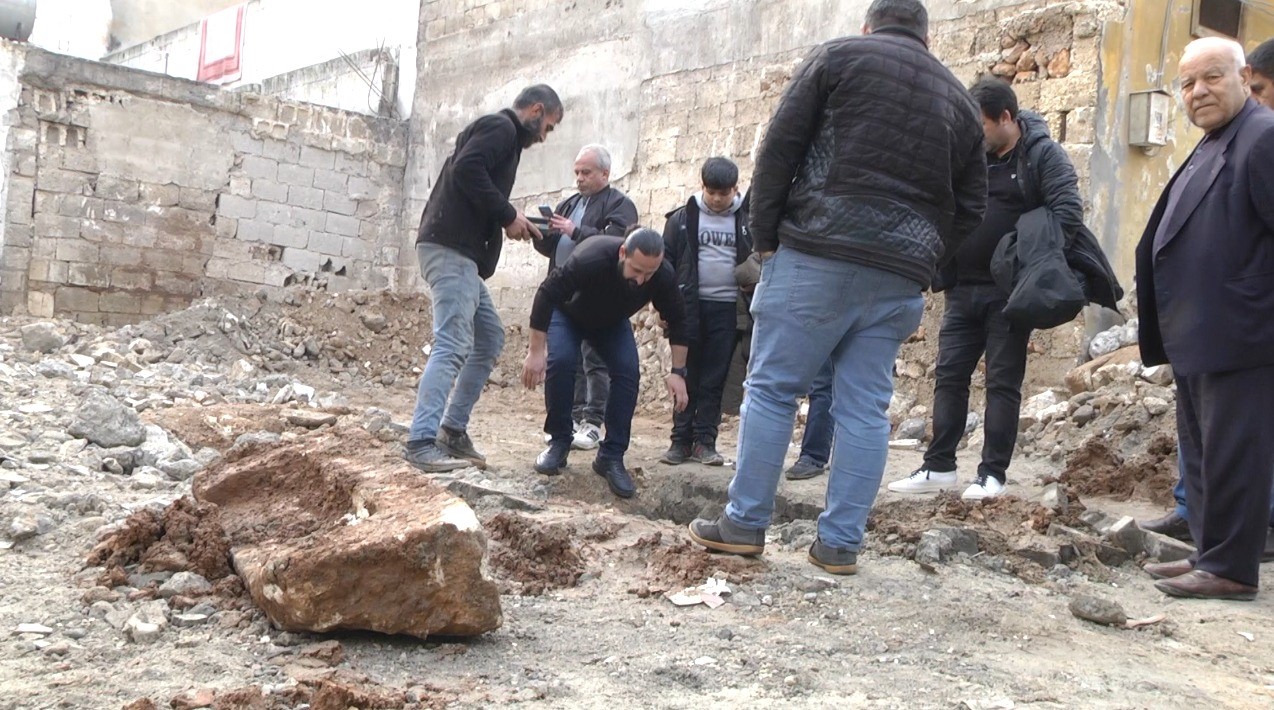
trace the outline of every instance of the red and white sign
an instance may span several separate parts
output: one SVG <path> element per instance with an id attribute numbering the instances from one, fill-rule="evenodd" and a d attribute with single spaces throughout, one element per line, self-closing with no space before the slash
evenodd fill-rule
<path id="1" fill-rule="evenodd" d="M 240 76 L 240 66 L 243 42 L 243 30 L 246 4 L 242 4 L 218 12 L 204 19 L 201 24 L 201 42 L 197 80 L 206 82 L 223 83 L 235 80 Z"/>

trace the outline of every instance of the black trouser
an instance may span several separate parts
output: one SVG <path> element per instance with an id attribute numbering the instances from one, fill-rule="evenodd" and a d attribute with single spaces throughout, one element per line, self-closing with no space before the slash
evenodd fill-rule
<path id="1" fill-rule="evenodd" d="M 953 471 L 956 467 L 956 450 L 966 426 L 971 377 L 984 353 L 986 358 L 986 407 L 984 419 L 984 442 L 978 474 L 994 477 L 1003 482 L 1015 447 L 1030 330 L 1013 328 L 1002 314 L 1007 298 L 996 285 L 956 285 L 946 291 L 944 316 L 940 331 L 934 402 L 933 439 L 925 455 L 924 467 L 934 471 Z"/>
<path id="2" fill-rule="evenodd" d="M 689 403 L 685 410 L 675 413 L 671 439 L 674 444 L 698 443 L 715 445 L 721 418 L 721 401 L 725 381 L 728 374 L 736 342 L 737 308 L 735 301 L 717 302 L 700 300 L 698 305 L 699 317 L 699 332 L 691 334 L 693 341 L 688 350 L 687 359 L 688 376 L 686 381 Z"/>
<path id="3" fill-rule="evenodd" d="M 1274 365 L 1222 373 L 1176 376 L 1178 391 L 1176 406 L 1180 456 L 1183 464 L 1190 529 L 1198 550 L 1192 558 L 1195 568 L 1244 584 L 1256 586 L 1269 523 L 1269 503 L 1274 472 L 1274 437 L 1270 436 L 1270 422 L 1274 420 Z"/>

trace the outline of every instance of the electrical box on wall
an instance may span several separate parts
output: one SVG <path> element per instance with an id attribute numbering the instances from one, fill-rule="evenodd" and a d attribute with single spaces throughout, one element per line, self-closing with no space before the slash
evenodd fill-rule
<path id="1" fill-rule="evenodd" d="M 1129 144 L 1135 147 L 1148 148 L 1156 148 L 1166 145 L 1169 119 L 1170 95 L 1161 89 L 1130 93 L 1129 98 Z"/>

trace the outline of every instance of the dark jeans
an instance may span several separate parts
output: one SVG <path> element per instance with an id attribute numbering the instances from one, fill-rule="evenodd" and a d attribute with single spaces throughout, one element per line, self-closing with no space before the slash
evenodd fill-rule
<path id="1" fill-rule="evenodd" d="M 728 374 L 736 342 L 737 306 L 735 302 L 717 302 L 700 300 L 699 305 L 699 331 L 690 335 L 694 340 L 687 352 L 688 377 L 686 381 L 689 403 L 685 410 L 674 413 L 671 439 L 673 443 L 687 444 L 696 443 L 715 445 L 721 418 L 721 402 L 725 381 Z"/>
<path id="2" fill-rule="evenodd" d="M 545 388 L 545 396 L 547 413 L 544 430 L 555 443 L 569 444 L 573 436 L 572 408 L 575 374 L 579 367 L 581 344 L 587 342 L 594 347 L 608 369 L 610 377 L 610 392 L 604 417 L 605 435 L 600 444 L 598 459 L 621 459 L 629 446 L 631 423 L 638 396 L 639 360 L 631 325 L 626 319 L 606 328 L 591 330 L 579 329 L 570 318 L 555 310 L 547 334 L 548 355 Z"/>
<path id="3" fill-rule="evenodd" d="M 609 375 L 604 361 L 595 348 L 585 341 L 581 348 L 582 362 L 574 381 L 574 403 L 572 416 L 575 422 L 587 422 L 600 427 L 603 421 L 610 387 Z"/>
<path id="4" fill-rule="evenodd" d="M 933 439 L 925 455 L 924 468 L 936 471 L 956 470 L 956 449 L 966 427 L 971 376 L 984 352 L 986 357 L 986 407 L 984 419 L 985 438 L 978 475 L 992 476 L 1003 482 L 1015 447 L 1030 330 L 1013 328 L 1003 315 L 1007 297 L 995 285 L 958 285 L 946 291 L 946 304 L 939 337 L 934 404 Z"/>
<path id="5" fill-rule="evenodd" d="M 834 434 L 835 423 L 831 415 L 834 379 L 834 365 L 830 360 L 823 367 L 815 378 L 808 396 L 809 405 L 799 458 L 806 459 L 819 466 L 826 466 L 830 458 Z"/>

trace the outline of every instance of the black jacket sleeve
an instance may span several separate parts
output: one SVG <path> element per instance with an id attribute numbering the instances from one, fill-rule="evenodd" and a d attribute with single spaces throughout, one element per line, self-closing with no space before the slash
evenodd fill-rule
<path id="1" fill-rule="evenodd" d="M 530 329 L 541 332 L 547 332 L 551 321 L 553 310 L 566 303 L 579 288 L 583 276 L 580 271 L 582 262 L 578 259 L 571 258 L 550 273 L 538 288 L 533 301 L 530 319 Z"/>
<path id="2" fill-rule="evenodd" d="M 750 222 L 754 249 L 763 252 L 775 251 L 778 246 L 778 228 L 791 186 L 811 144 L 829 92 L 828 53 L 826 48 L 819 48 L 799 67 L 788 86 L 771 121 L 757 155 L 751 188 Z"/>
<path id="3" fill-rule="evenodd" d="M 678 271 L 681 256 L 684 248 L 685 232 L 685 209 L 680 207 L 667 215 L 663 232 L 663 238 L 665 246 L 664 255 L 665 260 L 673 266 L 674 272 Z"/>
<path id="4" fill-rule="evenodd" d="M 1072 163 L 1064 148 L 1059 144 L 1050 140 L 1043 146 L 1038 166 L 1041 195 L 1044 204 L 1059 222 L 1064 233 L 1066 244 L 1070 244 L 1083 224 L 1083 203 L 1078 190 L 1078 178 Z"/>
<path id="5" fill-rule="evenodd" d="M 494 216 L 502 227 L 512 223 L 517 215 L 517 211 L 495 185 L 490 175 L 497 167 L 514 159 L 514 152 L 518 139 L 516 128 L 503 116 L 495 116 L 477 123 L 468 139 L 457 154 L 452 166 L 456 186 L 468 201 Z"/>
<path id="6" fill-rule="evenodd" d="M 952 259 L 960 245 L 981 223 L 986 209 L 988 183 L 985 147 L 980 135 L 972 147 L 972 152 L 966 156 L 962 169 L 953 175 L 953 192 L 955 199 L 955 211 L 951 234 L 943 235 L 945 246 L 942 263 Z"/>
<path id="7" fill-rule="evenodd" d="M 685 308 L 681 292 L 670 269 L 661 269 L 657 276 L 658 282 L 652 292 L 652 303 L 660 315 L 662 320 L 667 323 L 667 336 L 671 345 L 687 345 L 688 341 Z"/>
<path id="8" fill-rule="evenodd" d="M 617 191 L 611 190 L 608 195 L 605 214 L 602 215 L 596 226 L 577 225 L 573 238 L 575 242 L 600 234 L 607 234 L 613 236 L 623 236 L 628 227 L 638 222 L 638 214 L 634 203 L 626 196 L 621 194 Z"/>
<path id="9" fill-rule="evenodd" d="M 1269 186 L 1274 184 L 1274 130 L 1268 130 L 1254 142 L 1252 152 L 1248 160 L 1248 183 L 1252 201 L 1257 213 L 1267 230 L 1274 231 L 1274 200 L 1270 199 Z"/>

